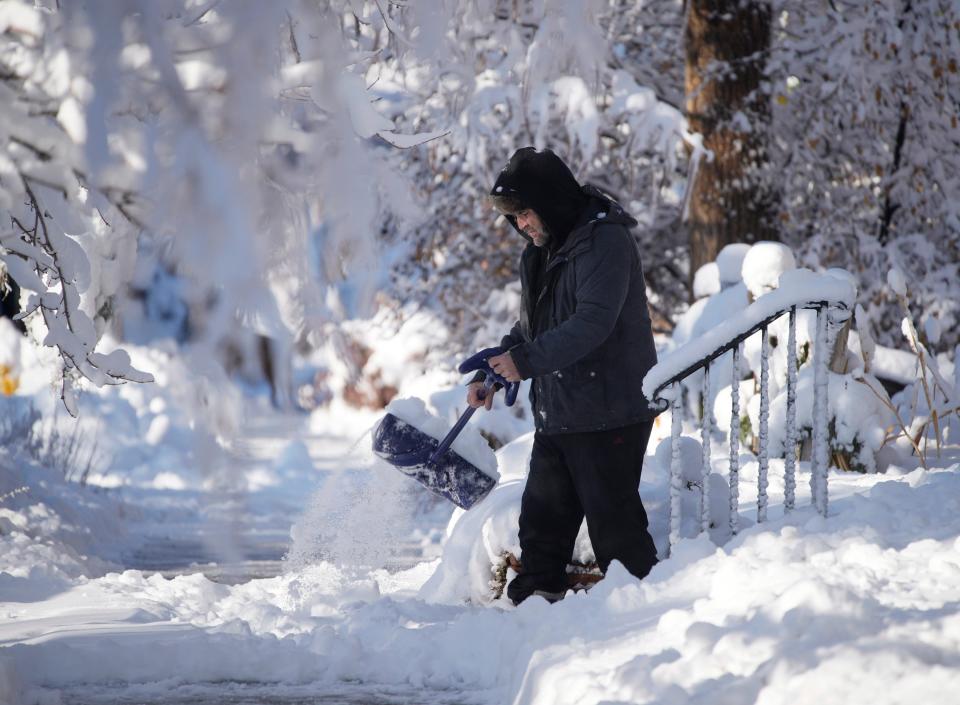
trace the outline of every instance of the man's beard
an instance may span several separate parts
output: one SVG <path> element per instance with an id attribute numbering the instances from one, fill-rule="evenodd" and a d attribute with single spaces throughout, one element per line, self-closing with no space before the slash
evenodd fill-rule
<path id="1" fill-rule="evenodd" d="M 548 228 L 544 225 L 539 232 L 540 238 L 540 242 L 533 236 L 533 231 L 529 229 L 523 232 L 528 236 L 535 246 L 544 247 L 548 245 L 552 240 L 552 236 Z"/>

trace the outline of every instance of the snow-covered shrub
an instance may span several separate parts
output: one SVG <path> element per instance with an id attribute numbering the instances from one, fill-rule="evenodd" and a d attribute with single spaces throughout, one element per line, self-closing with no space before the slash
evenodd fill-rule
<path id="1" fill-rule="evenodd" d="M 833 463 L 841 468 L 872 472 L 877 470 L 876 456 L 887 440 L 886 430 L 893 419 L 888 409 L 864 384 L 880 386 L 875 377 L 863 374 L 855 352 L 847 350 L 846 355 L 833 355 L 843 366 L 830 373 L 828 433 Z M 725 288 L 699 300 L 679 319 L 671 345 L 680 345 L 716 326 L 766 293 L 782 286 L 793 286 L 803 281 L 804 271 L 796 270 L 792 252 L 782 243 L 761 242 L 754 245 L 740 256 L 742 282 L 726 284 Z M 786 431 L 786 409 L 789 321 L 785 314 L 770 324 L 769 389 L 771 403 L 769 417 L 770 453 L 781 456 L 788 451 L 783 445 Z M 737 422 L 740 438 L 746 447 L 757 451 L 760 410 L 761 336 L 757 334 L 744 341 L 739 389 L 741 415 Z M 712 410 L 718 431 L 728 435 L 731 427 L 731 356 L 729 352 L 711 364 L 711 399 L 702 400 L 702 373 L 694 374 L 684 382 L 689 411 L 700 417 L 705 409 Z M 808 310 L 798 311 L 796 332 L 798 375 L 797 400 L 798 441 L 802 444 L 812 435 L 813 371 L 812 348 L 816 330 L 816 312 Z M 828 270 L 827 274 L 849 280 L 850 274 L 842 270 Z"/>
<path id="2" fill-rule="evenodd" d="M 852 373 L 840 374 L 830 372 L 828 386 L 829 403 L 828 436 L 832 463 L 840 468 L 865 472 L 877 472 L 876 456 L 886 441 L 886 430 L 891 419 L 889 412 L 861 382 L 862 378 Z M 802 367 L 798 375 L 796 419 L 800 443 L 812 437 L 814 372 L 812 365 Z M 786 434 L 786 389 L 771 400 L 769 423 L 769 453 L 775 457 L 782 457 L 787 451 L 784 445 Z M 752 428 L 759 427 L 755 405 L 750 404 Z M 871 383 L 880 385 L 874 378 Z"/>
<path id="3" fill-rule="evenodd" d="M 931 439 L 939 455 L 941 445 L 956 438 L 951 436 L 960 418 L 960 377 L 958 373 L 957 348 L 952 361 L 945 355 L 933 356 L 927 346 L 936 346 L 942 337 L 939 322 L 935 317 L 925 317 L 922 336 L 913 321 L 909 303 L 906 279 L 899 269 L 893 268 L 887 274 L 886 283 L 902 308 L 901 332 L 914 358 L 906 386 L 891 399 L 886 390 L 870 372 L 874 364 L 878 349 L 866 324 L 859 327 L 859 344 L 862 363 L 855 373 L 856 377 L 873 398 L 873 403 L 883 407 L 891 417 L 884 442 L 899 441 L 917 456 L 925 468 Z M 951 380 L 950 368 L 954 368 Z"/>
<path id="4" fill-rule="evenodd" d="M 955 195 L 960 187 L 960 151 L 955 148 L 959 117 L 952 97 L 960 93 L 956 32 L 960 7 L 950 0 L 863 3 L 858 0 L 834 0 L 828 3 L 810 3 L 805 0 L 779 0 L 772 5 L 776 21 L 767 72 L 773 102 L 771 156 L 782 195 L 781 222 L 783 240 L 794 247 L 799 264 L 812 268 L 840 266 L 856 276 L 865 320 L 881 345 L 900 347 L 900 306 L 884 282 L 891 266 L 906 272 L 917 317 L 938 317 L 944 332 L 938 352 L 950 350 L 960 342 L 960 298 L 956 289 L 960 276 L 960 213 Z"/>
<path id="5" fill-rule="evenodd" d="M 679 460 L 683 485 L 681 497 L 681 518 L 680 533 L 681 537 L 695 537 L 700 533 L 701 521 L 703 450 L 700 440 L 681 434 L 679 448 Z M 709 496 L 710 536 L 718 542 L 728 537 L 730 512 L 729 486 L 724 476 L 716 472 L 711 472 L 709 476 Z M 664 438 L 657 446 L 654 455 L 658 474 L 668 477 L 672 460 L 672 438 Z"/>

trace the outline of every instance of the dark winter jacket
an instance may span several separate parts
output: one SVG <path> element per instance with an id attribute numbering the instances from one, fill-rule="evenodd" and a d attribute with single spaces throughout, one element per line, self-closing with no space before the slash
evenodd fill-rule
<path id="1" fill-rule="evenodd" d="M 530 394 L 538 432 L 565 433 L 615 428 L 653 418 L 657 413 L 642 395 L 642 380 L 649 369 L 657 362 L 638 247 L 628 229 L 638 224 L 618 204 L 593 186 L 580 186 L 562 161 L 549 150 L 524 149 L 517 152 L 497 179 L 491 194 L 511 194 L 536 213 L 551 232 L 551 241 L 545 249 L 529 244 L 522 253 L 520 266 L 522 290 L 520 319 L 499 344 L 510 353 L 522 378 L 533 378 Z M 571 217 L 571 203 L 576 205 L 576 214 Z M 516 229 L 515 217 L 507 217 Z"/>

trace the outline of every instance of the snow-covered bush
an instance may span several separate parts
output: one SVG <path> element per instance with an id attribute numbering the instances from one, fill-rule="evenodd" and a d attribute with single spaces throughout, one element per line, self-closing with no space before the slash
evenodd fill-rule
<path id="1" fill-rule="evenodd" d="M 519 3 L 496 1 L 480 4 L 457 0 L 439 4 L 444 19 L 456 18 L 446 37 L 435 39 L 432 53 L 421 52 L 406 62 L 384 61 L 371 66 L 367 79 L 387 102 L 397 84 L 415 85 L 420 97 L 418 104 L 389 103 L 389 111 L 418 130 L 450 129 L 449 136 L 396 156 L 424 194 L 425 221 L 411 233 L 416 250 L 395 271 L 393 294 L 403 301 L 415 300 L 435 308 L 450 329 L 453 349 L 476 340 L 501 304 L 490 295 L 516 279 L 516 264 L 524 243 L 485 201 L 496 174 L 516 148 L 530 144 L 552 148 L 568 161 L 580 180 L 594 182 L 614 194 L 643 224 L 635 233 L 643 250 L 652 304 L 664 325 L 672 309 L 686 297 L 683 244 L 674 225 L 680 209 L 686 146 L 698 154 L 698 146 L 674 100 L 663 101 L 662 73 L 650 66 L 630 63 L 628 55 L 660 51 L 634 43 L 635 21 L 641 13 L 656 34 L 654 17 L 677 16 L 678 6 L 668 2 L 649 3 L 642 8 L 617 2 L 534 0 Z M 494 344 L 506 329 L 493 330 L 480 347 Z M 441 79 L 424 80 L 439 64 L 444 67 Z"/>
<path id="2" fill-rule="evenodd" d="M 881 405 L 892 418 L 886 428 L 885 442 L 899 441 L 918 457 L 926 468 L 931 438 L 938 454 L 942 445 L 956 439 L 960 416 L 960 377 L 957 372 L 957 348 L 951 361 L 947 355 L 932 355 L 927 346 L 938 345 L 942 336 L 937 318 L 925 317 L 922 336 L 912 320 L 905 277 L 901 271 L 895 268 L 889 271 L 886 278 L 887 284 L 899 303 L 904 314 L 901 324 L 902 335 L 913 356 L 911 369 L 906 371 L 907 385 L 891 399 L 884 387 L 870 373 L 876 361 L 878 347 L 865 325 L 860 327 L 858 339 L 862 364 L 855 372 L 857 378 L 873 397 L 873 403 Z"/>
<path id="3" fill-rule="evenodd" d="M 877 471 L 876 456 L 888 439 L 886 430 L 893 418 L 885 405 L 863 384 L 881 385 L 872 375 L 865 375 L 855 353 L 848 350 L 842 354 L 832 353 L 841 366 L 830 373 L 828 429 L 833 462 L 840 468 L 864 471 Z M 727 273 L 724 288 L 699 300 L 679 319 L 671 346 L 679 346 L 717 326 L 758 298 L 775 289 L 802 281 L 805 273 L 796 269 L 792 251 L 781 243 L 760 242 L 745 250 L 723 251 L 714 266 L 719 271 L 721 257 L 729 259 L 736 253 L 741 266 L 739 283 Z M 789 322 L 788 316 L 782 316 L 769 324 L 770 348 L 769 362 L 770 368 L 769 452 L 776 457 L 785 455 Z M 758 333 L 744 341 L 739 388 L 741 416 L 736 422 L 741 441 L 757 451 L 760 410 L 761 338 Z M 702 399 L 702 372 L 691 376 L 684 382 L 685 394 L 696 417 L 712 409 L 717 429 L 728 435 L 731 427 L 731 356 L 728 352 L 711 365 L 711 399 Z M 798 311 L 796 332 L 798 374 L 797 397 L 797 423 L 801 445 L 811 437 L 813 425 L 813 361 L 811 352 L 816 330 L 815 311 Z M 828 270 L 828 274 L 849 280 L 850 275 L 842 270 Z M 848 338 L 835 329 L 835 338 L 845 347 Z"/>
<path id="4" fill-rule="evenodd" d="M 960 246 L 960 213 L 955 195 L 960 187 L 960 150 L 955 149 L 959 117 L 950 97 L 960 92 L 956 32 L 960 8 L 952 1 L 866 3 L 850 0 L 813 4 L 800 0 L 774 2 L 774 38 L 767 70 L 773 99 L 773 158 L 783 195 L 782 221 L 783 239 L 794 247 L 799 263 L 810 268 L 839 266 L 855 275 L 866 320 L 879 344 L 896 347 L 901 344 L 899 303 L 885 285 L 887 270 L 896 266 L 907 273 L 917 314 L 938 318 L 944 331 L 940 350 L 951 350 L 960 340 L 957 287 Z"/>
<path id="5" fill-rule="evenodd" d="M 61 7 L 10 0 L 0 11 L 0 126 L 0 256 L 4 270 L 24 291 L 23 314 L 36 340 L 59 350 L 63 402 L 75 414 L 74 383 L 80 378 L 97 385 L 151 378 L 133 369 L 122 349 L 101 353 L 97 345 L 113 315 L 115 301 L 136 277 L 137 239 L 143 231 L 164 244 L 183 284 L 180 295 L 204 316 L 191 321 L 193 341 L 214 356 L 222 335 L 239 322 L 288 346 L 295 336 L 312 333 L 322 338 L 324 323 L 368 310 L 386 272 L 375 244 L 388 220 L 393 228 L 414 214 L 404 183 L 385 164 L 384 140 L 408 146 L 422 139 L 396 133 L 394 124 L 372 107 L 360 70 L 360 48 L 341 30 L 343 13 L 365 8 L 358 2 L 201 5 L 189 0 L 165 4 L 138 2 L 92 8 L 70 4 Z M 371 2 L 372 33 L 384 40 L 403 26 Z"/>

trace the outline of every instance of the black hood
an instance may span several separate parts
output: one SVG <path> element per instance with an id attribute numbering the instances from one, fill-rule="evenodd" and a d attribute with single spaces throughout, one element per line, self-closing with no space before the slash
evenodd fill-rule
<path id="1" fill-rule="evenodd" d="M 555 250 L 563 245 L 571 231 L 580 225 L 602 217 L 609 222 L 620 222 L 630 227 L 637 224 L 614 200 L 592 185 L 581 186 L 565 163 L 550 149 L 538 150 L 532 147 L 525 147 L 516 151 L 499 175 L 491 191 L 492 196 L 510 196 L 535 212 L 545 224 L 551 234 L 550 249 Z M 516 218 L 506 214 L 507 221 L 526 239 L 531 239 L 517 227 Z"/>

